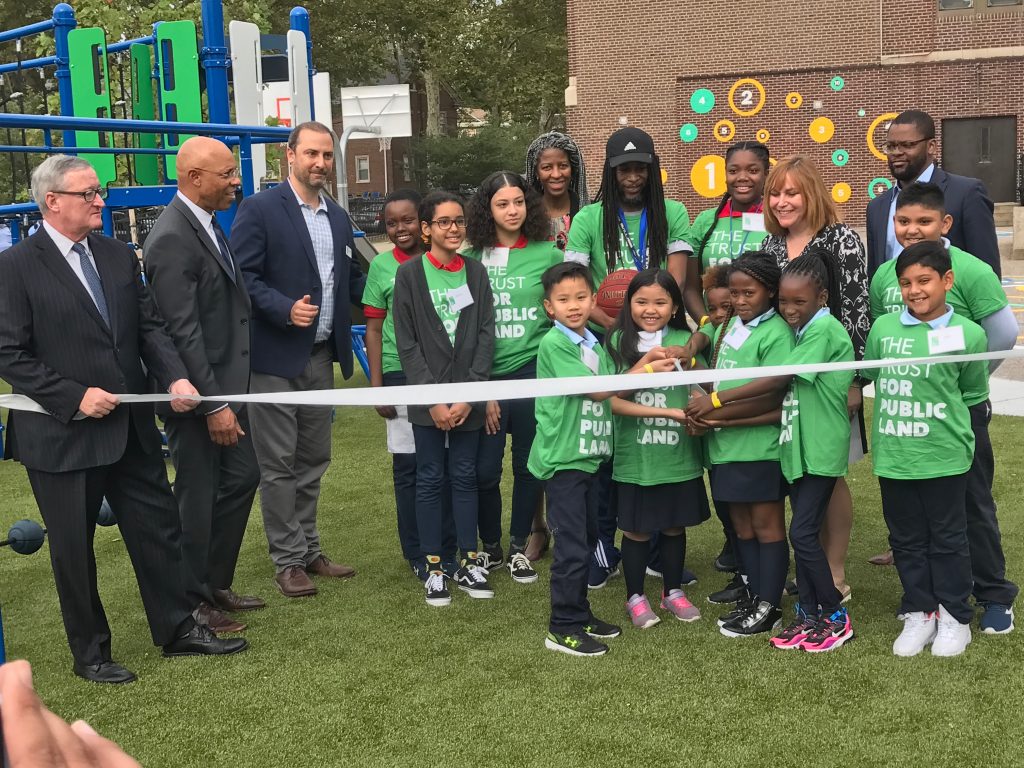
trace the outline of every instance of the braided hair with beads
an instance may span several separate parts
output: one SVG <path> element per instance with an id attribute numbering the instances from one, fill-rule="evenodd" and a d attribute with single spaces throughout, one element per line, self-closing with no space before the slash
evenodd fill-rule
<path id="1" fill-rule="evenodd" d="M 778 287 L 782 272 L 778 265 L 777 259 L 771 254 L 763 251 L 751 251 L 743 254 L 727 267 L 729 276 L 738 272 L 747 275 L 764 286 L 769 292 L 771 308 L 778 310 Z M 735 311 L 731 305 L 726 318 L 718 330 L 718 334 L 710 366 L 715 369 L 721 346 Z"/>
<path id="2" fill-rule="evenodd" d="M 782 279 L 791 276 L 805 276 L 810 278 L 819 290 L 824 290 L 827 296 L 826 305 L 832 315 L 838 319 L 841 317 L 842 299 L 839 283 L 839 268 L 834 255 L 830 250 L 816 246 L 807 249 L 805 253 L 788 263 L 782 273 Z"/>

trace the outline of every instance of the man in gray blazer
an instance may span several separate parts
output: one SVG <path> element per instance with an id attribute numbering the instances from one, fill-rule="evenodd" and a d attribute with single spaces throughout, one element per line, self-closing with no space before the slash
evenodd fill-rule
<path id="1" fill-rule="evenodd" d="M 249 389 L 251 332 L 249 299 L 241 273 L 214 213 L 232 206 L 240 181 L 232 151 L 219 140 L 197 136 L 183 143 L 176 157 L 178 192 L 156 222 L 144 245 L 144 262 L 150 288 L 190 379 L 206 394 L 246 393 Z M 214 605 L 204 601 L 195 610 L 195 617 L 219 632 L 240 632 L 246 625 L 222 613 L 263 608 L 262 599 L 238 595 L 231 589 L 237 559 L 260 477 L 244 404 L 202 403 L 192 412 L 180 415 L 165 407 L 156 410 L 165 419 L 168 444 L 176 470 L 175 492 L 182 526 L 184 555 L 194 574 L 212 596 Z"/>
<path id="2" fill-rule="evenodd" d="M 7 454 L 24 465 L 48 533 L 51 563 L 76 675 L 99 683 L 126 683 L 135 679 L 134 674 L 112 660 L 110 631 L 98 592 L 92 540 L 103 497 L 109 500 L 136 575 L 153 640 L 167 656 L 234 653 L 248 646 L 244 639 L 220 639 L 190 615 L 197 598 L 190 590 L 193 580 L 182 560 L 180 523 L 168 482 L 151 405 L 121 403 L 120 394 L 147 392 L 147 374 L 172 396 L 197 394 L 153 304 L 134 252 L 121 242 L 91 233 L 100 226 L 104 192 L 92 167 L 83 159 L 56 154 L 40 164 L 32 174 L 32 191 L 45 220 L 39 232 L 0 255 L 0 375 L 18 393 L 32 398 L 45 412 L 11 411 Z M 188 411 L 196 403 L 178 398 L 170 402 L 175 411 Z"/>

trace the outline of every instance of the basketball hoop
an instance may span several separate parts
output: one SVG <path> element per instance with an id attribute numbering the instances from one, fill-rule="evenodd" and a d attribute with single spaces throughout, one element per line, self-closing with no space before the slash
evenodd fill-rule
<path id="1" fill-rule="evenodd" d="M 378 137 L 379 151 L 382 152 L 390 151 L 391 145 L 391 141 L 392 137 L 389 136 L 385 137 Z"/>

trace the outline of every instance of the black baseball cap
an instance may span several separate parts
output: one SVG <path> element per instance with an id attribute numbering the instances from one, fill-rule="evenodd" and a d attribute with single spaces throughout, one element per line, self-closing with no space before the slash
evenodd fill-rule
<path id="1" fill-rule="evenodd" d="M 653 139 L 644 131 L 635 127 L 625 127 L 613 133 L 608 140 L 606 148 L 606 160 L 610 167 L 616 167 L 629 162 L 653 163 L 655 153 Z"/>

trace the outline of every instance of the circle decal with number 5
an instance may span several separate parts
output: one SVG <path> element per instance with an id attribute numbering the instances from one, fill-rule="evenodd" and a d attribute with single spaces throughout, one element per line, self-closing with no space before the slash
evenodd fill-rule
<path id="1" fill-rule="evenodd" d="M 724 143 L 730 142 L 735 137 L 735 124 L 730 120 L 724 119 L 716 123 L 713 130 L 714 135 L 717 140 Z"/>
<path id="2" fill-rule="evenodd" d="M 728 94 L 728 103 L 735 114 L 744 117 L 749 117 L 757 114 L 764 107 L 766 95 L 764 87 L 758 80 L 751 78 L 743 78 L 736 81 L 732 86 Z"/>
<path id="3" fill-rule="evenodd" d="M 691 183 L 695 191 L 700 195 L 707 198 L 715 198 L 720 197 L 726 192 L 726 183 L 725 162 L 723 157 L 716 155 L 706 155 L 701 157 L 693 164 L 690 174 Z"/>

